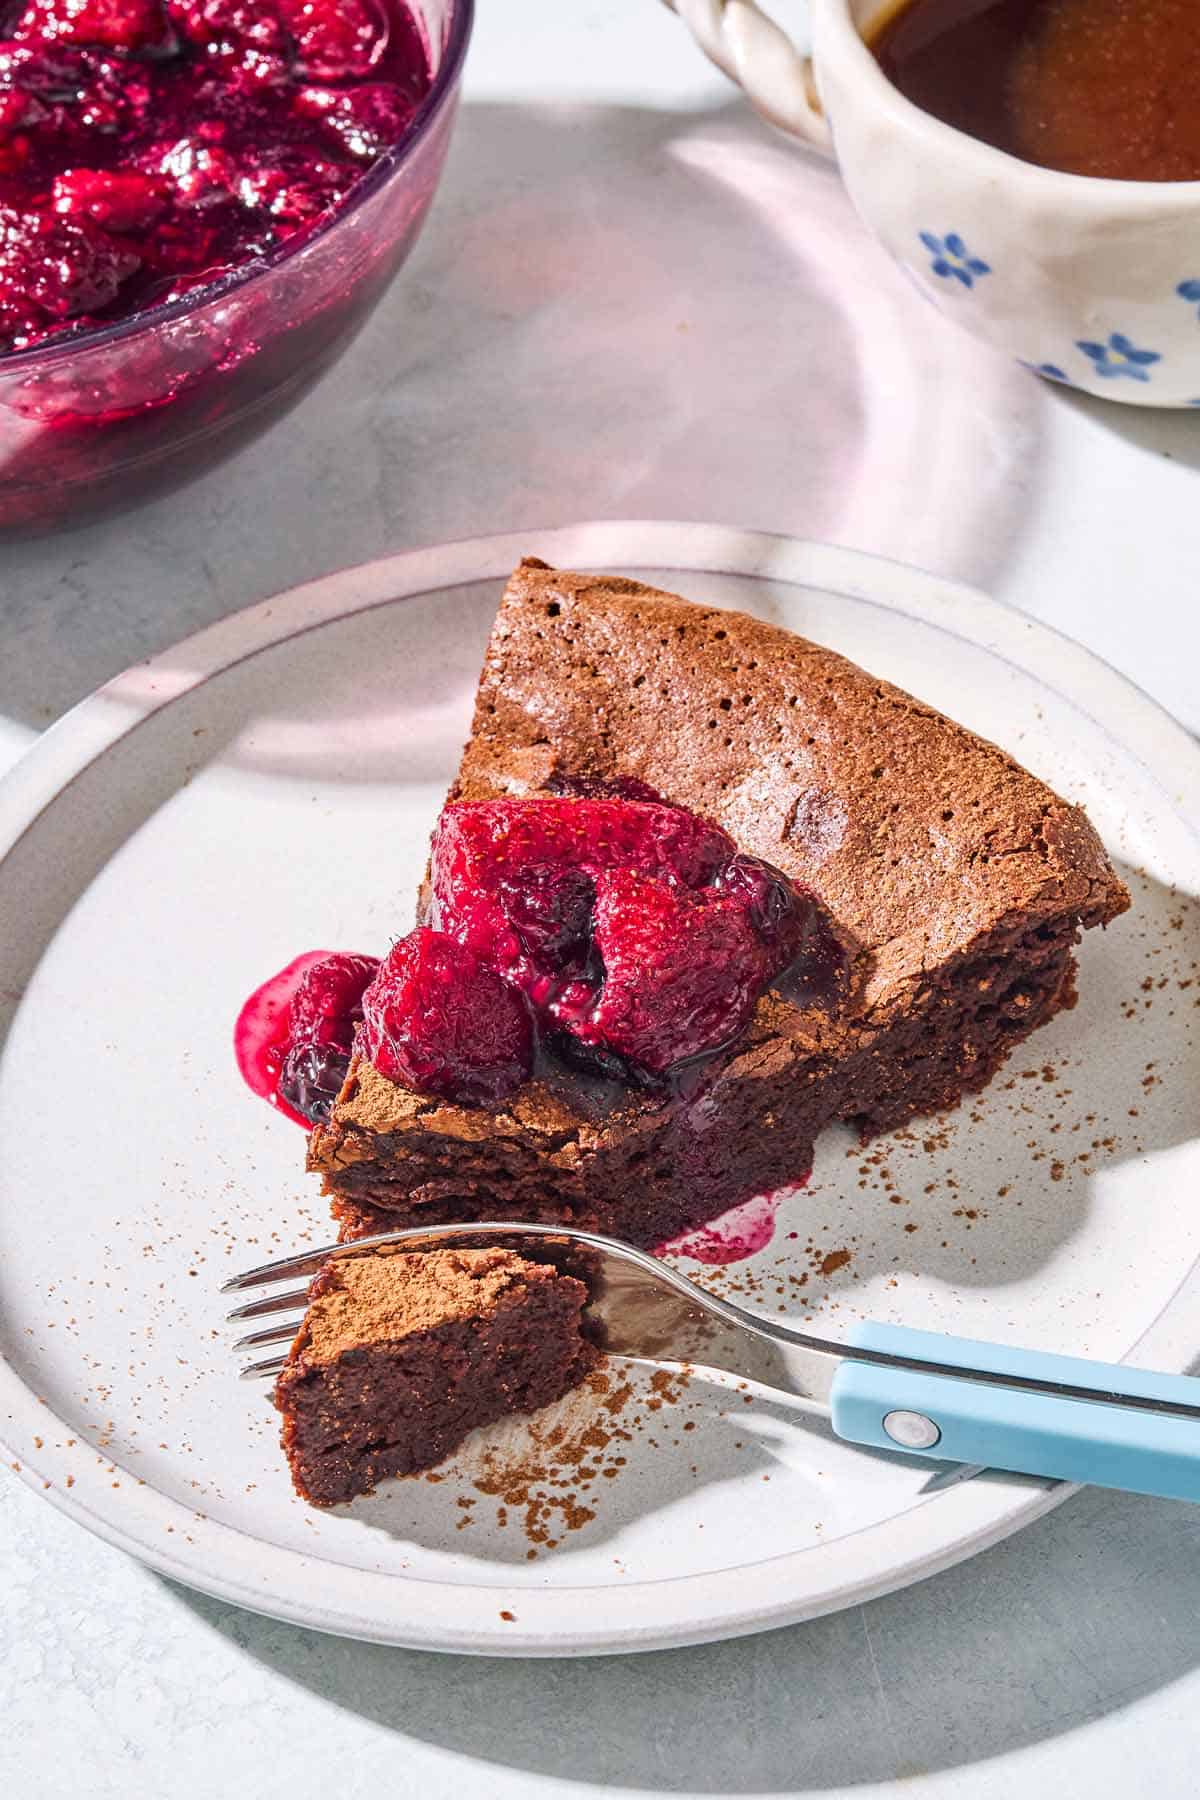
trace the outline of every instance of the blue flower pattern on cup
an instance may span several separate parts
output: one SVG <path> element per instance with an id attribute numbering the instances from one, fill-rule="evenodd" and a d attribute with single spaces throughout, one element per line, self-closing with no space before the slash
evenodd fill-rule
<path id="1" fill-rule="evenodd" d="M 1022 366 L 1037 374 L 1055 382 L 1070 386 L 1074 385 L 1064 369 L 1057 365 L 1049 362 L 1035 363 L 1021 359 L 1017 359 L 1022 361 Z"/>
<path id="2" fill-rule="evenodd" d="M 1125 378 L 1145 383 L 1151 380 L 1150 369 L 1162 359 L 1162 353 L 1138 346 L 1124 333 L 1112 332 L 1106 341 L 1076 340 L 1075 346 L 1090 362 L 1093 374 L 1105 380 Z M 944 280 L 956 281 L 970 290 L 979 278 L 992 273 L 991 265 L 971 253 L 961 235 L 953 232 L 942 237 L 925 229 L 918 233 L 920 241 L 931 257 L 930 272 Z M 1052 362 L 1035 363 L 1025 362 L 1024 366 L 1049 380 L 1069 386 L 1077 385 L 1064 368 Z M 1181 281 L 1175 290 L 1178 296 L 1196 306 L 1200 318 L 1200 278 Z M 1200 407 L 1200 398 L 1187 402 L 1189 406 Z"/>
<path id="3" fill-rule="evenodd" d="M 1142 382 L 1150 381 L 1149 366 L 1161 361 L 1161 353 L 1136 347 L 1125 334 L 1113 332 L 1105 343 L 1078 339 L 1076 346 L 1094 364 L 1094 372 L 1105 379 L 1125 377 Z"/>
<path id="4" fill-rule="evenodd" d="M 969 253 L 962 237 L 956 233 L 947 234 L 944 238 L 927 231 L 921 231 L 918 237 L 932 258 L 931 271 L 942 279 L 956 280 L 970 290 L 977 279 L 991 273 L 990 264 Z"/>

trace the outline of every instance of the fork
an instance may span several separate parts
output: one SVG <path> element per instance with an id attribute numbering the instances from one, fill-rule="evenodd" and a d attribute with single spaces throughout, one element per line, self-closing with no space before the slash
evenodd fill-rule
<path id="1" fill-rule="evenodd" d="M 424 1251 L 454 1247 L 524 1247 L 583 1275 L 589 1288 L 584 1327 L 606 1352 L 639 1361 L 719 1371 L 771 1391 L 801 1409 L 828 1419 L 838 1438 L 864 1446 L 975 1467 L 986 1467 L 1191 1501 L 1200 1501 L 1200 1379 L 952 1337 L 890 1324 L 860 1322 L 844 1340 L 825 1338 L 758 1315 L 710 1294 L 672 1267 L 622 1242 L 571 1228 L 505 1221 L 402 1229 L 265 1263 L 223 1283 L 221 1293 L 241 1292 L 314 1275 L 326 1264 L 389 1249 Z M 270 1317 L 273 1322 L 237 1339 L 235 1351 L 258 1350 L 292 1340 L 307 1302 L 308 1286 L 270 1292 L 233 1310 L 231 1323 Z M 264 1379 L 277 1375 L 286 1360 L 278 1354 L 244 1366 L 243 1378 Z"/>

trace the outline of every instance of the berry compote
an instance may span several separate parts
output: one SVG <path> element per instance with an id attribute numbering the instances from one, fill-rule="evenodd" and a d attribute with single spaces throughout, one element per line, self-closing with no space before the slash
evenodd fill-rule
<path id="1" fill-rule="evenodd" d="M 683 1070 L 728 1048 L 746 1029 L 759 996 L 769 987 L 789 982 L 797 993 L 819 962 L 835 976 L 842 960 L 815 901 L 770 864 L 742 853 L 721 827 L 663 799 L 589 797 L 450 803 L 433 834 L 431 922 L 524 993 L 534 1011 L 544 1048 L 578 1070 L 647 1087 L 663 1086 Z"/>
<path id="2" fill-rule="evenodd" d="M 471 0 L 128 0 L 0 0 L 0 529 L 39 530 L 126 507 L 205 471 L 290 409 L 359 331 L 416 240 L 444 165 L 472 14 Z"/>
<path id="3" fill-rule="evenodd" d="M 180 297 L 312 230 L 341 202 L 365 169 L 401 138 L 431 82 L 427 49 L 403 0 L 0 0 L 0 351 L 19 350 Z"/>
<path id="4" fill-rule="evenodd" d="M 355 1034 L 363 1017 L 362 996 L 380 966 L 377 958 L 342 952 L 308 952 L 296 958 L 253 992 L 241 1009 L 235 1029 L 234 1046 L 239 1068 L 249 1087 L 295 1121 L 309 1125 L 326 1120 L 347 1073 Z"/>
<path id="5" fill-rule="evenodd" d="M 815 900 L 770 864 L 741 852 L 721 827 L 663 799 L 612 798 L 610 786 L 598 796 L 450 803 L 433 834 L 429 920 L 395 944 L 384 961 L 345 956 L 299 959 L 247 1002 L 239 1027 L 264 1015 L 263 996 L 270 998 L 268 1079 L 256 1082 L 254 1060 L 239 1056 L 250 1084 L 312 1122 L 325 1119 L 354 1049 L 388 1078 L 419 1092 L 471 1105 L 497 1105 L 548 1066 L 651 1093 L 690 1091 L 698 1070 L 744 1035 L 761 994 L 774 987 L 804 1005 L 835 1006 L 844 994 L 848 959 Z"/>

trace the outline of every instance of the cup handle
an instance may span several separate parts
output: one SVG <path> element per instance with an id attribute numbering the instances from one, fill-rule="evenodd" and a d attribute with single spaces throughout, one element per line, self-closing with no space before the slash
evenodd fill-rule
<path id="1" fill-rule="evenodd" d="M 688 27 L 707 56 L 724 73 L 743 88 L 756 110 L 773 124 L 827 155 L 833 155 L 832 137 L 816 89 L 812 58 L 799 52 L 784 31 L 751 0 L 663 0 Z"/>

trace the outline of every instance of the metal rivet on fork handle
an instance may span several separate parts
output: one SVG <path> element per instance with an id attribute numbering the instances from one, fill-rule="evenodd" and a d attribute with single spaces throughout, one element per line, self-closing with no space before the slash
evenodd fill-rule
<path id="1" fill-rule="evenodd" d="M 940 1429 L 933 1420 L 922 1414 L 906 1410 L 892 1410 L 883 1418 L 883 1429 L 896 1444 L 908 1450 L 929 1450 L 939 1442 L 941 1435 Z"/>

